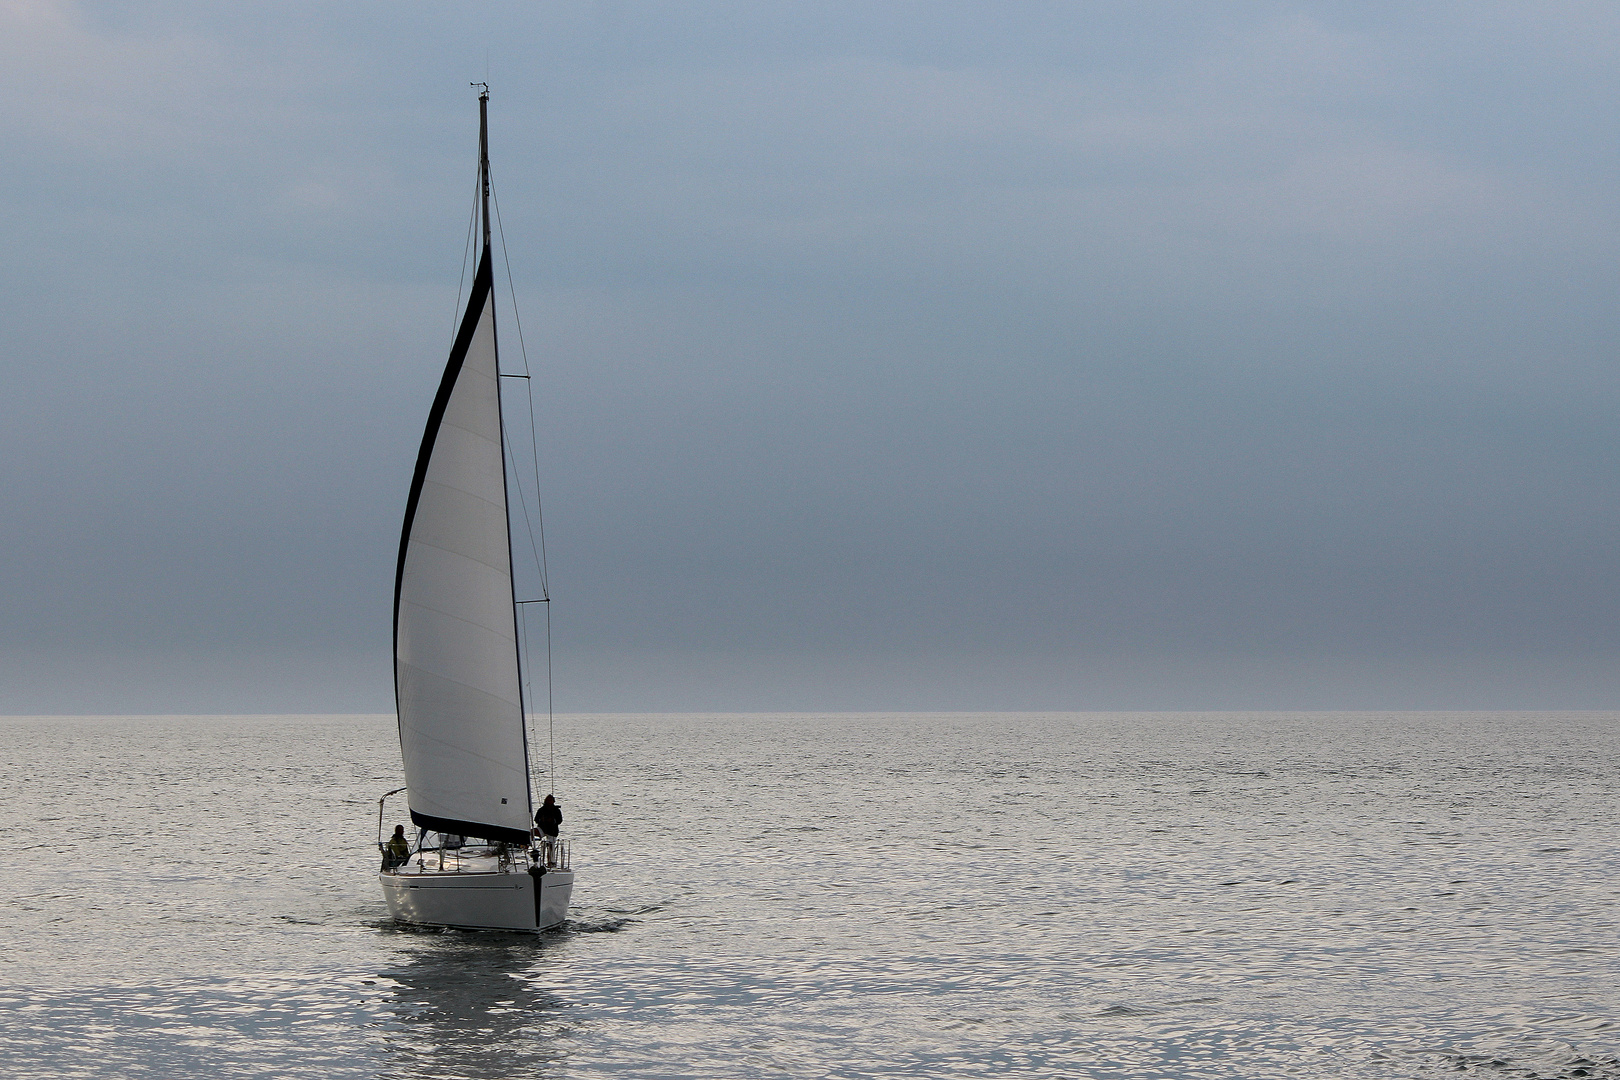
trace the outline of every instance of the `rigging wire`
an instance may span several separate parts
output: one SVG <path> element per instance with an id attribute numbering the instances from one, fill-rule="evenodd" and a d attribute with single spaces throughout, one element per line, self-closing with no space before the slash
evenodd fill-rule
<path id="1" fill-rule="evenodd" d="M 470 253 L 472 238 L 477 216 L 479 201 L 479 193 L 476 185 L 470 210 L 467 236 L 464 248 L 464 255 L 458 287 L 456 304 L 452 314 L 452 332 L 451 337 L 452 349 L 459 330 L 461 314 L 461 298 L 465 280 L 465 273 Z"/>
<path id="2" fill-rule="evenodd" d="M 526 493 L 519 472 L 514 468 L 513 475 L 519 495 L 520 506 L 523 511 L 525 525 L 531 541 L 531 551 L 534 547 L 534 528 L 529 517 Z M 532 601 L 521 601 L 516 604 L 520 618 L 522 639 L 519 644 L 524 658 L 530 657 L 530 638 L 527 625 L 527 606 Z M 548 735 L 551 743 L 550 756 L 554 763 L 554 735 L 551 731 L 550 712 L 551 691 L 550 671 L 549 634 L 548 628 L 547 643 Z M 532 664 L 525 664 L 522 668 L 526 701 L 534 701 L 532 683 Z M 516 458 L 509 432 L 503 424 L 503 441 L 508 461 Z M 544 596 L 544 585 L 542 581 L 543 601 L 549 610 L 549 596 Z M 525 725 L 528 726 L 529 717 L 525 715 Z M 554 764 L 551 778 L 554 786 Z M 536 490 L 536 501 L 538 505 L 538 490 Z M 531 380 L 524 378 L 526 385 Z M 534 431 L 531 427 L 531 440 Z"/>
<path id="3" fill-rule="evenodd" d="M 538 439 L 532 388 L 532 372 L 527 358 L 526 347 L 499 207 L 499 202 L 491 171 L 488 176 L 512 304 L 513 317 L 518 333 L 525 378 L 524 382 L 530 422 L 531 459 L 535 478 L 535 517 L 531 523 L 528 512 L 528 502 L 520 479 L 518 483 L 520 499 L 531 548 L 540 577 L 541 594 L 546 612 L 545 625 L 545 642 L 548 742 L 548 791 L 555 792 L 555 727 L 550 596 L 543 513 L 539 490 Z M 527 640 L 526 612 L 523 629 Z M 532 676 L 529 700 L 532 700 Z"/>
<path id="4" fill-rule="evenodd" d="M 518 329 L 521 353 L 524 366 L 525 387 L 529 412 L 531 437 L 531 458 L 535 479 L 535 519 L 532 524 L 528 517 L 527 497 L 523 494 L 520 480 L 520 499 L 525 515 L 525 522 L 540 581 L 542 597 L 549 600 L 549 584 L 545 550 L 543 512 L 538 491 L 539 473 L 535 415 L 532 391 L 532 379 L 512 282 L 503 231 L 501 235 L 503 253 L 509 280 L 509 292 L 512 296 L 514 320 Z M 498 200 L 494 196 L 492 183 L 492 197 L 495 203 L 498 227 L 500 222 Z M 535 539 L 538 532 L 538 547 Z"/>
<path id="5" fill-rule="evenodd" d="M 520 638 L 520 646 L 525 659 L 530 655 L 530 635 L 527 620 L 527 605 L 519 603 L 516 608 L 518 614 Z M 524 702 L 533 702 L 532 676 L 528 673 L 533 664 L 527 664 L 523 666 L 524 682 Z M 527 732 L 533 728 L 527 713 L 524 717 L 526 743 L 532 745 L 532 741 Z M 530 804 L 533 811 L 533 802 L 531 793 Z M 527 777 L 530 781 L 532 790 L 532 777 Z"/>

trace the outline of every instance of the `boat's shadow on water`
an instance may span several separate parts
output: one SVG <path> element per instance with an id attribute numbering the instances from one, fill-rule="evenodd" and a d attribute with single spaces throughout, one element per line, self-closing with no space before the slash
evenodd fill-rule
<path id="1" fill-rule="evenodd" d="M 390 924 L 378 928 L 422 941 L 405 949 L 403 960 L 378 972 L 393 992 L 387 1019 L 381 1024 L 386 1030 L 386 1058 L 393 1068 L 383 1074 L 470 1078 L 549 1075 L 567 1056 L 558 1040 L 569 1032 L 568 1003 L 534 978 L 536 965 L 554 944 L 545 935 L 455 931 Z"/>
<path id="2" fill-rule="evenodd" d="M 546 985 L 547 958 L 583 935 L 623 932 L 651 908 L 630 912 L 607 911 L 536 933 L 460 930 L 409 925 L 385 919 L 369 922 L 370 928 L 400 941 L 400 961 L 378 971 L 379 979 L 392 990 L 380 1026 L 385 1033 L 386 1075 L 474 1079 L 516 1076 L 547 1076 L 560 1072 L 567 1057 L 568 1038 L 578 1024 L 572 1003 Z"/>

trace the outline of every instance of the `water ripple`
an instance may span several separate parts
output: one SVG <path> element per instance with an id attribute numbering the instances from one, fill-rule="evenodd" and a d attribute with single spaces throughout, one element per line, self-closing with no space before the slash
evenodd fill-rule
<path id="1" fill-rule="evenodd" d="M 541 936 L 405 928 L 387 920 L 375 888 L 372 797 L 398 782 L 391 720 L 354 717 L 0 721 L 7 820 L 33 822 L 1 887 L 13 948 L 0 955 L 0 1048 L 14 1077 L 451 1077 L 1312 1077 L 1397 1078 L 1452 1075 L 1620 1080 L 1619 855 L 1611 831 L 1620 811 L 1620 724 L 1599 714 L 1073 715 L 561 718 L 558 735 L 575 759 L 559 783 L 581 874 L 569 923 Z"/>

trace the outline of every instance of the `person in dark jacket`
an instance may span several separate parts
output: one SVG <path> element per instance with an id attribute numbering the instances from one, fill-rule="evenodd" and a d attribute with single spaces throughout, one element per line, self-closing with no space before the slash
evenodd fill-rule
<path id="1" fill-rule="evenodd" d="M 554 865 L 554 846 L 562 820 L 562 813 L 553 796 L 548 794 L 535 815 L 536 830 L 540 836 L 547 866 Z"/>

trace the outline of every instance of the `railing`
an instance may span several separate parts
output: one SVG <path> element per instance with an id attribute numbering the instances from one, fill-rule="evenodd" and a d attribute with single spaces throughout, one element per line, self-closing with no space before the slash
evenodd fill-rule
<path id="1" fill-rule="evenodd" d="M 407 789 L 398 788 L 386 793 L 378 802 L 378 848 L 383 857 L 382 871 L 396 870 L 415 860 L 420 868 L 427 868 L 429 857 L 434 856 L 437 870 L 463 871 L 463 850 L 468 859 L 495 857 L 498 872 L 511 872 L 523 861 L 534 867 L 543 867 L 549 870 L 571 870 L 570 842 L 565 839 L 536 837 L 528 848 L 499 842 L 469 843 L 467 838 L 434 833 L 418 828 L 416 840 L 405 859 L 396 862 L 387 852 L 384 837 L 384 804 L 388 798 Z M 430 837 L 438 837 L 438 842 L 430 846 L 427 842 Z"/>
<path id="2" fill-rule="evenodd" d="M 459 872 L 470 869 L 469 861 L 495 858 L 498 872 L 512 872 L 529 866 L 544 867 L 549 870 L 566 870 L 571 868 L 571 848 L 568 840 L 538 841 L 531 849 L 502 843 L 479 843 L 424 845 L 420 841 L 412 850 L 411 855 L 423 867 L 431 866 L 435 870 Z"/>
<path id="3" fill-rule="evenodd" d="M 378 823 L 377 846 L 382 858 L 382 870 L 387 871 L 393 869 L 409 861 L 410 853 L 406 855 L 404 859 L 399 859 L 388 852 L 384 837 L 384 807 L 388 798 L 407 790 L 404 786 L 387 792 L 378 800 Z"/>
<path id="4" fill-rule="evenodd" d="M 548 869 L 570 870 L 571 853 L 569 840 L 560 839 L 547 840 L 542 838 L 537 846 L 539 854 L 537 865 L 543 865 Z"/>

